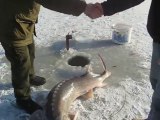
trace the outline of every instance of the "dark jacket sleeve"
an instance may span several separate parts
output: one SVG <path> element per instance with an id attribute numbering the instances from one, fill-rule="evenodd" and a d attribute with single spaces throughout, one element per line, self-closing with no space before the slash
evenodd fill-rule
<path id="1" fill-rule="evenodd" d="M 135 6 L 139 4 L 145 0 L 108 0 L 106 1 L 102 3 L 101 3 L 104 13 L 105 16 L 109 16 L 114 14 L 125 10 Z"/>
<path id="2" fill-rule="evenodd" d="M 86 6 L 86 2 L 83 0 L 35 0 L 36 2 L 40 4 L 44 7 L 49 9 L 52 10 L 63 13 L 67 14 L 71 14 L 75 16 L 79 16 L 81 13 L 85 11 Z"/>

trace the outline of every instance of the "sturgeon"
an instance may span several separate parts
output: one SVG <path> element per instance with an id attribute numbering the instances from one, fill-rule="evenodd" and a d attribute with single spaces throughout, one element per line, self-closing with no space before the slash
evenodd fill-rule
<path id="1" fill-rule="evenodd" d="M 78 115 L 78 111 L 76 114 L 69 114 L 70 107 L 73 102 L 79 97 L 81 96 L 85 96 L 87 98 L 93 97 L 93 89 L 98 87 L 102 87 L 106 85 L 106 84 L 102 82 L 111 75 L 111 72 L 107 71 L 106 66 L 101 56 L 99 54 L 100 59 L 101 59 L 104 70 L 102 73 L 98 74 L 93 73 L 92 70 L 91 65 L 88 65 L 87 68 L 88 68 L 85 74 L 81 76 L 72 78 L 72 79 L 62 81 L 52 88 L 47 97 L 47 102 L 45 106 L 43 114 L 45 115 L 45 119 L 43 120 L 76 120 Z M 35 120 L 35 118 L 34 115 L 30 118 L 33 118 L 33 120 Z M 42 113 L 38 113 L 41 114 L 42 117 Z M 39 116 L 38 114 L 35 116 Z M 41 119 L 43 118 L 41 117 L 40 117 Z M 40 120 L 38 119 L 36 119 L 36 120 Z"/>

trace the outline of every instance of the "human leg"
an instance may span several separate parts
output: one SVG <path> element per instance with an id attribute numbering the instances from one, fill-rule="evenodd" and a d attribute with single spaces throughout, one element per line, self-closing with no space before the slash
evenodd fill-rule
<path id="1" fill-rule="evenodd" d="M 29 98 L 30 94 L 30 85 L 28 81 L 29 80 L 29 76 L 28 75 L 30 67 L 30 63 L 28 53 L 27 47 L 26 46 L 24 47 L 15 47 L 12 45 L 10 45 L 2 43 L 2 45 L 5 51 L 5 54 L 8 60 L 10 61 L 11 65 L 11 70 L 12 84 L 14 88 L 15 97 L 18 98 L 26 99 Z"/>
<path id="2" fill-rule="evenodd" d="M 29 77 L 32 78 L 35 76 L 34 64 L 35 54 L 35 45 L 33 40 L 33 43 L 29 45 L 28 46 L 29 53 L 30 57 L 31 66 L 29 72 Z"/>
<path id="3" fill-rule="evenodd" d="M 39 86 L 45 84 L 46 83 L 46 79 L 42 77 L 38 76 L 35 75 L 34 66 L 35 52 L 35 45 L 33 40 L 33 43 L 29 45 L 28 46 L 29 53 L 30 57 L 31 66 L 29 72 L 29 76 L 30 84 L 35 86 Z"/>
<path id="4" fill-rule="evenodd" d="M 16 101 L 19 106 L 26 111 L 26 112 L 31 113 L 38 109 L 41 109 L 41 107 L 31 99 L 30 92 L 29 74 L 29 71 L 31 66 L 29 53 L 28 46 L 25 46 L 17 47 L 10 44 L 1 43 L 5 51 L 5 54 L 8 60 L 10 61 L 11 65 L 12 80 L 12 84 L 14 89 L 14 93 L 16 98 Z"/>
<path id="5" fill-rule="evenodd" d="M 152 98 L 151 108 L 148 118 L 148 120 L 160 120 L 160 63 L 159 65 L 160 57 L 160 44 L 156 43 L 153 43 L 153 47 L 152 58 L 151 64 L 150 79 L 152 87 L 154 91 Z"/>

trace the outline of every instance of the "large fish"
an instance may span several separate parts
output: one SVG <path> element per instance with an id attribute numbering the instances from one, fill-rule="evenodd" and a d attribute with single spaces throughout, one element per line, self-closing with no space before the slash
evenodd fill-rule
<path id="1" fill-rule="evenodd" d="M 106 70 L 106 66 L 101 56 L 99 55 L 100 58 L 103 64 L 104 71 L 100 74 L 95 74 L 93 73 L 91 68 L 89 64 L 88 67 L 88 69 L 86 73 L 84 75 L 67 80 L 62 81 L 59 83 L 53 88 L 52 89 L 48 95 L 47 100 L 47 102 L 45 106 L 44 111 L 40 111 L 40 110 L 32 114 L 32 115 L 30 118 L 30 120 L 76 120 L 78 114 L 71 114 L 69 113 L 71 104 L 79 97 L 81 96 L 85 96 L 87 98 L 93 97 L 93 89 L 97 87 L 102 87 L 106 85 L 106 84 L 102 82 L 111 75 L 111 72 L 110 72 Z"/>

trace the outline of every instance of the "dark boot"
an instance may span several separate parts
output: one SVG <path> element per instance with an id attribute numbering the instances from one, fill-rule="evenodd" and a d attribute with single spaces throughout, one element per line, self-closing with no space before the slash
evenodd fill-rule
<path id="1" fill-rule="evenodd" d="M 29 114 L 31 114 L 37 110 L 40 109 L 42 109 L 42 107 L 35 102 L 30 98 L 25 100 L 21 99 L 16 99 L 16 102 L 19 107 L 24 110 Z"/>
<path id="2" fill-rule="evenodd" d="M 36 76 L 30 79 L 30 84 L 34 86 L 38 86 L 42 85 L 46 83 L 46 79 L 42 77 L 38 76 Z"/>

